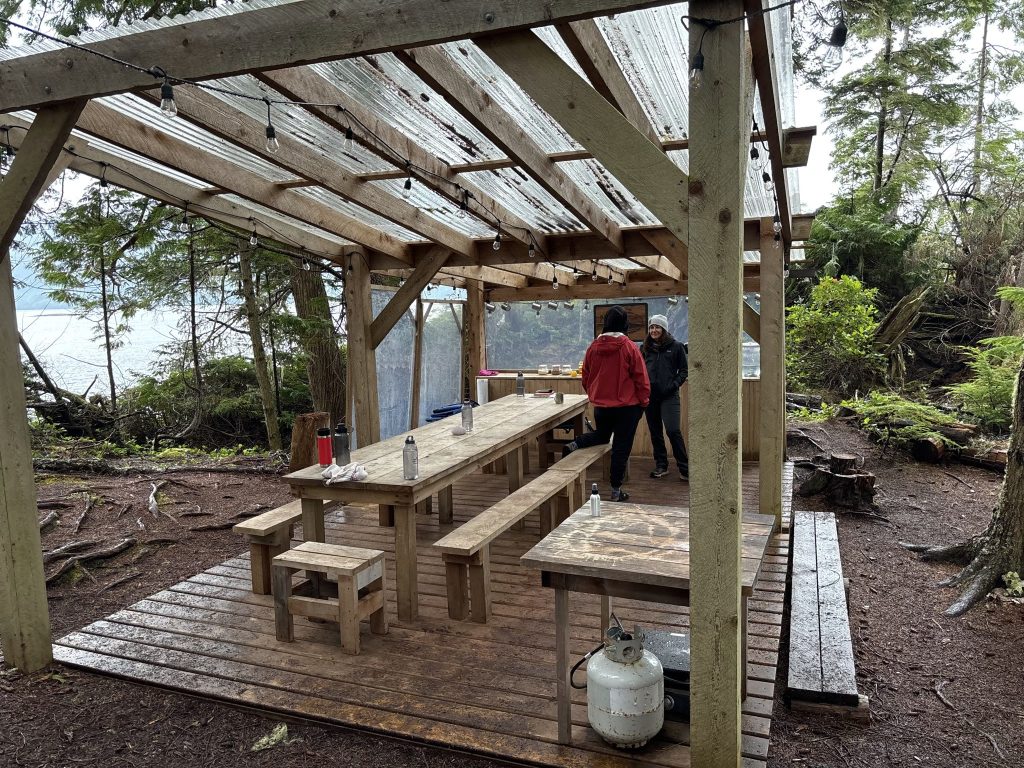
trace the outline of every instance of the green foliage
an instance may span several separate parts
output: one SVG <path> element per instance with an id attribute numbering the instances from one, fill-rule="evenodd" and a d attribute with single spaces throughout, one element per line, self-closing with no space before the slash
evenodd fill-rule
<path id="1" fill-rule="evenodd" d="M 830 420 L 836 416 L 838 408 L 830 403 L 823 403 L 820 409 L 812 409 L 804 407 L 789 412 L 787 418 L 795 421 L 806 422 L 822 422 Z"/>
<path id="2" fill-rule="evenodd" d="M 979 424 L 990 428 L 1004 430 L 1010 426 L 1013 390 L 1024 349 L 1024 337 L 1011 336 L 990 338 L 981 341 L 977 348 L 963 348 L 972 376 L 969 380 L 946 388 L 963 410 L 972 415 Z"/>
<path id="3" fill-rule="evenodd" d="M 809 390 L 821 389 L 846 393 L 863 388 L 881 374 L 884 360 L 871 344 L 878 324 L 878 312 L 875 306 L 876 290 L 866 288 L 856 279 L 845 276 L 839 279 L 823 278 L 813 290 L 806 304 L 799 304 L 788 309 L 787 346 L 787 372 L 791 387 Z"/>
<path id="4" fill-rule="evenodd" d="M 869 393 L 865 398 L 845 401 L 842 405 L 856 412 L 861 418 L 862 427 L 876 438 L 895 446 L 904 446 L 917 439 L 937 439 L 948 445 L 952 445 L 951 441 L 936 431 L 937 427 L 953 423 L 956 418 L 931 405 L 906 399 L 897 393 L 876 390 Z"/>
<path id="5" fill-rule="evenodd" d="M 1024 583 L 1017 571 L 1011 571 L 1002 576 L 1008 596 L 1013 597 L 1024 597 Z"/>

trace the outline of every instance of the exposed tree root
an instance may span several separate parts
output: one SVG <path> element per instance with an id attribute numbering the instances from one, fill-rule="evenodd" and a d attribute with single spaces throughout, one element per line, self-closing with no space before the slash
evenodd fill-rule
<path id="1" fill-rule="evenodd" d="M 917 544 L 909 542 L 899 542 L 900 546 L 908 550 L 919 554 L 921 560 L 936 562 L 947 562 L 962 566 L 967 566 L 981 550 L 987 537 L 983 535 L 973 537 L 966 541 L 955 544 L 939 546 L 937 545 Z"/>

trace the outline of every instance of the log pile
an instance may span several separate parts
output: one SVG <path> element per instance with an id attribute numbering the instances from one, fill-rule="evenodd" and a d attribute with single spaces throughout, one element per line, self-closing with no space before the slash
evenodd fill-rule
<path id="1" fill-rule="evenodd" d="M 808 462 L 814 469 L 813 473 L 802 482 L 798 491 L 801 496 L 824 494 L 827 501 L 835 505 L 851 509 L 873 508 L 876 478 L 872 473 L 857 469 L 857 456 L 845 454 L 832 454 L 827 458 L 827 467 L 822 457 L 816 457 L 815 462 Z"/>

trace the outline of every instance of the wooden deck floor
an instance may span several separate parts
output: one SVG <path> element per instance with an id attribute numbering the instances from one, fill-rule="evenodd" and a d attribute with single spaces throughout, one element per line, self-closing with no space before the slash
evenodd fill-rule
<path id="1" fill-rule="evenodd" d="M 377 526 L 377 509 L 347 507 L 328 516 L 327 541 L 384 549 L 388 559 L 390 634 L 378 637 L 363 626 L 361 655 L 353 657 L 339 653 L 336 627 L 296 620 L 296 643 L 276 642 L 271 597 L 251 594 L 248 555 L 241 555 L 58 640 L 53 650 L 57 660 L 76 667 L 237 704 L 483 754 L 510 761 L 579 768 L 611 768 L 634 764 L 689 766 L 688 725 L 670 722 L 655 741 L 636 753 L 609 748 L 587 726 L 585 691 L 574 691 L 572 747 L 557 745 L 554 672 L 553 593 L 541 587 L 538 573 L 520 567 L 517 559 L 539 539 L 539 522 L 533 514 L 524 531 L 509 531 L 491 546 L 494 619 L 486 625 L 451 620 L 447 617 L 444 570 L 430 544 L 450 529 L 439 525 L 436 514 L 419 518 L 421 618 L 413 623 L 395 621 L 393 531 Z M 770 544 L 750 608 L 747 700 L 743 708 L 743 766 L 763 766 L 767 755 L 788 557 L 788 537 L 778 533 Z M 460 524 L 507 494 L 505 476 L 478 473 L 455 485 L 456 524 Z M 674 629 L 688 625 L 688 609 L 617 600 L 614 608 L 625 626 Z M 687 504 L 688 486 L 672 476 L 650 481 L 639 462 L 634 462 L 634 479 L 628 486 L 635 502 Z M 599 642 L 597 597 L 572 595 L 571 652 L 575 660 Z M 756 470 L 756 465 L 744 470 L 744 507 L 756 511 Z"/>

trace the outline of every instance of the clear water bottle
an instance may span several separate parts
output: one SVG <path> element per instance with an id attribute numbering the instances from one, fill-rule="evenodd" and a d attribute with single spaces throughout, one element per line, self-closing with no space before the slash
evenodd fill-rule
<path id="1" fill-rule="evenodd" d="M 515 393 L 518 398 L 525 398 L 525 380 L 523 372 L 521 371 L 517 374 L 515 386 Z"/>
<path id="2" fill-rule="evenodd" d="M 408 435 L 403 450 L 403 477 L 407 480 L 414 480 L 418 478 L 418 448 L 412 435 Z"/>
<path id="3" fill-rule="evenodd" d="M 592 517 L 599 517 L 601 513 L 600 510 L 601 499 L 598 491 L 598 487 L 595 482 L 592 486 L 592 492 L 590 498 L 590 512 Z"/>
<path id="4" fill-rule="evenodd" d="M 473 428 L 473 420 L 472 405 L 469 399 L 465 399 L 462 405 L 461 415 L 462 421 L 462 425 L 466 432 L 472 432 Z"/>
<path id="5" fill-rule="evenodd" d="M 339 423 L 336 428 L 333 437 L 333 450 L 335 463 L 340 466 L 344 466 L 351 463 L 349 434 L 344 423 Z"/>

